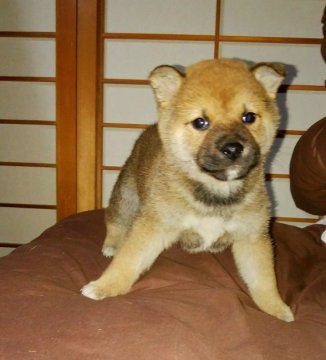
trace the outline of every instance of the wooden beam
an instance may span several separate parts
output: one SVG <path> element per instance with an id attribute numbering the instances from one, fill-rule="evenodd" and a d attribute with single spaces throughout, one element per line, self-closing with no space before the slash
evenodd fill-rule
<path id="1" fill-rule="evenodd" d="M 0 31 L 0 37 L 20 38 L 54 38 L 56 37 L 56 33 L 54 32 L 39 32 L 21 31 Z"/>
<path id="2" fill-rule="evenodd" d="M 97 91 L 98 95 L 97 102 L 97 132 L 96 161 L 96 172 L 97 176 L 96 181 L 96 207 L 101 209 L 102 205 L 103 181 L 102 182 L 103 174 L 102 170 L 103 158 L 103 129 L 102 125 L 103 117 L 103 96 L 104 88 L 103 84 L 104 74 L 104 39 L 100 35 L 104 33 L 105 25 L 105 0 L 99 0 L 98 17 L 98 72 L 98 87 Z"/>
<path id="3" fill-rule="evenodd" d="M 179 34 L 144 33 L 103 33 L 101 38 L 108 39 L 135 40 L 148 40 L 171 41 L 193 41 L 222 42 L 258 43 L 288 44 L 311 45 L 320 45 L 323 39 L 319 38 L 310 38 L 288 37 L 282 37 L 244 36 L 222 35 L 219 32 L 219 22 L 216 21 L 215 35 Z M 217 0 L 217 18 L 220 14 L 220 1 Z"/>
<path id="4" fill-rule="evenodd" d="M 15 203 L 0 203 L 0 207 L 13 208 L 18 208 L 35 209 L 54 210 L 57 208 L 55 205 L 51 205 L 35 204 L 16 203 Z"/>
<path id="5" fill-rule="evenodd" d="M 53 77 L 45 77 L 27 76 L 0 76 L 0 81 L 22 82 L 55 82 L 57 78 Z"/>
<path id="6" fill-rule="evenodd" d="M 77 170 L 77 212 L 93 209 L 96 207 L 96 145 L 97 101 L 97 41 L 98 35 L 97 31 L 98 27 L 98 0 L 80 0 L 78 1 L 77 56 L 78 60 L 77 69 Z"/>
<path id="7" fill-rule="evenodd" d="M 56 7 L 56 75 L 57 79 L 56 88 L 56 110 L 57 138 L 56 144 L 57 162 L 57 218 L 61 219 L 69 215 L 76 213 L 77 207 L 77 175 L 76 156 L 77 134 L 77 120 L 76 111 L 77 93 L 76 89 L 77 75 L 76 69 L 77 61 L 77 0 L 56 0 Z"/>
<path id="8" fill-rule="evenodd" d="M 0 124 L 19 125 L 35 125 L 56 126 L 56 122 L 55 121 L 43 120 L 31 120 L 25 119 L 27 120 L 18 119 L 20 120 L 14 119 L 0 119 Z"/>
<path id="9" fill-rule="evenodd" d="M 0 165 L 0 166 L 19 167 L 33 167 L 52 168 L 56 168 L 56 164 L 48 163 L 39 163 L 21 162 L 2 162 L 1 160 Z"/>
<path id="10" fill-rule="evenodd" d="M 221 0 L 216 0 L 216 6 L 215 23 L 215 27 L 214 46 L 214 58 L 217 59 L 219 58 L 220 38 L 221 18 Z"/>
<path id="11" fill-rule="evenodd" d="M 15 243 L 11 243 L 1 242 L 0 245 L 1 248 L 16 248 L 23 245 L 25 244 Z"/>
<path id="12" fill-rule="evenodd" d="M 172 41 L 215 41 L 215 35 L 203 35 L 181 34 L 171 34 L 149 33 L 103 33 L 102 36 L 103 39 L 118 39 L 127 40 L 125 39 L 132 40 L 151 40 Z"/>
<path id="13" fill-rule="evenodd" d="M 318 221 L 318 218 L 307 218 L 289 217 L 283 217 L 279 216 L 277 217 L 272 217 L 271 219 L 272 221 L 281 222 L 289 222 L 306 223 L 314 223 Z"/>

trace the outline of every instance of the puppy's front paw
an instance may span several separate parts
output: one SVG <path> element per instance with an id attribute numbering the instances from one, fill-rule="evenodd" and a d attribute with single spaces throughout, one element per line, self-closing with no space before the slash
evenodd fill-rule
<path id="1" fill-rule="evenodd" d="M 96 300 L 101 300 L 107 297 L 112 297 L 126 294 L 130 289 L 133 283 L 127 279 L 122 278 L 118 279 L 104 279 L 102 278 L 95 281 L 93 281 L 84 286 L 81 290 L 82 295 L 91 299 Z"/>
<path id="2" fill-rule="evenodd" d="M 103 289 L 97 287 L 95 281 L 93 281 L 84 286 L 81 290 L 82 295 L 91 299 L 96 300 L 100 300 L 106 297 L 105 293 L 101 290 Z"/>
<path id="3" fill-rule="evenodd" d="M 283 305 L 279 310 L 279 311 L 276 312 L 275 316 L 281 320 L 282 320 L 286 322 L 290 322 L 294 321 L 294 316 L 291 310 L 287 305 Z"/>
<path id="4" fill-rule="evenodd" d="M 262 305 L 261 308 L 263 310 L 267 313 L 281 320 L 286 322 L 290 322 L 294 321 L 294 316 L 289 306 L 288 306 L 282 301 L 275 301 L 277 302 L 268 303 L 268 305 L 266 306 Z"/>
<path id="5" fill-rule="evenodd" d="M 255 302 L 260 308 L 262 310 L 268 314 L 273 316 L 281 320 L 286 322 L 290 322 L 294 321 L 294 316 L 289 306 L 283 302 L 283 301 L 276 292 L 273 297 L 273 292 L 269 292 L 264 294 L 264 296 L 254 297 Z"/>
<path id="6" fill-rule="evenodd" d="M 108 247 L 103 247 L 102 250 L 103 255 L 107 257 L 113 257 L 116 253 L 117 249 L 114 247 L 106 246 Z"/>
<path id="7" fill-rule="evenodd" d="M 326 242 L 326 230 L 322 233 L 321 238 L 321 239 L 325 244 Z"/>

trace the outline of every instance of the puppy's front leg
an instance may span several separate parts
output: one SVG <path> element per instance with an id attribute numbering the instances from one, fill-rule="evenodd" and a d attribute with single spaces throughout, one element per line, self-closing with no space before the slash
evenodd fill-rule
<path id="1" fill-rule="evenodd" d="M 166 248 L 171 245 L 176 235 L 172 229 L 165 229 L 154 219 L 149 219 L 149 217 L 138 217 L 133 224 L 122 247 L 115 256 L 111 263 L 98 280 L 91 282 L 83 287 L 81 291 L 84 296 L 91 298 L 95 300 L 99 300 L 109 296 L 115 296 L 127 293 L 141 274 L 149 268 L 161 252 Z"/>
<path id="2" fill-rule="evenodd" d="M 273 261 L 273 252 L 270 239 L 266 236 L 262 236 L 260 239 L 253 241 L 249 241 L 241 240 L 235 241 L 232 247 L 232 251 L 239 271 L 243 279 L 247 285 L 253 299 L 260 308 L 267 313 L 287 322 L 295 320 L 289 307 L 284 303 L 279 294 L 277 287 Z"/>

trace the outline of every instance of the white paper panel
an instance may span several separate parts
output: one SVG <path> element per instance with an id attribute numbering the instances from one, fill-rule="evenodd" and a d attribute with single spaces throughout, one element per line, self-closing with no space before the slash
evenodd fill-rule
<path id="1" fill-rule="evenodd" d="M 309 222 L 310 223 L 302 222 L 288 222 L 278 221 L 278 222 L 289 225 L 300 228 L 303 228 L 310 225 L 314 225 L 313 224 Z"/>
<path id="2" fill-rule="evenodd" d="M 315 216 L 307 213 L 297 208 L 292 198 L 290 190 L 290 183 L 288 179 L 274 179 L 271 181 L 267 181 L 266 183 L 270 196 L 272 200 L 273 207 L 273 211 L 272 216 L 284 217 L 315 218 Z"/>
<path id="3" fill-rule="evenodd" d="M 3 247 L 2 249 L 0 246 L 0 257 L 2 257 L 8 255 L 13 251 L 16 249 L 13 248 L 7 248 Z"/>
<path id="4" fill-rule="evenodd" d="M 38 168 L 16 167 L 10 167 L 2 166 L 0 169 L 0 202 L 9 203 L 41 204 L 50 205 L 56 204 L 56 171 L 52 168 Z"/>
<path id="5" fill-rule="evenodd" d="M 222 43 L 220 46 L 220 56 L 227 58 L 237 58 L 257 62 L 263 61 L 274 62 L 280 62 L 292 66 L 287 69 L 288 75 L 283 83 L 289 84 L 314 85 L 324 85 L 325 64 L 320 54 L 320 45 L 303 45 L 281 44 L 265 44 L 243 43 Z M 292 67 L 296 68 L 296 74 Z"/>
<path id="6" fill-rule="evenodd" d="M 31 209 L 9 208 L 0 208 L 0 219 L 1 217 L 0 236 L 1 242 L 12 243 L 25 243 L 29 242 L 38 236 L 47 228 L 56 223 L 56 211 L 54 210 Z"/>
<path id="7" fill-rule="evenodd" d="M 130 154 L 134 144 L 136 140 L 142 131 L 138 129 L 123 129 L 108 128 L 104 129 L 103 150 L 103 164 L 113 166 L 122 166 L 127 158 Z"/>
<path id="8" fill-rule="evenodd" d="M 55 0 L 0 0 L 0 31 L 40 31 L 51 32 L 55 31 Z"/>
<path id="9" fill-rule="evenodd" d="M 311 91 L 289 91 L 285 94 L 278 94 L 278 104 L 279 102 L 282 116 L 280 127 L 280 129 L 301 130 L 306 130 L 313 124 L 322 118 L 326 115 L 326 92 L 320 91 L 321 92 Z"/>
<path id="10" fill-rule="evenodd" d="M 209 42 L 195 42 L 173 41 L 147 41 L 111 40 L 105 41 L 105 69 L 104 73 L 106 78 L 125 78 L 146 79 L 151 71 L 158 65 L 167 64 L 173 65 L 177 64 L 184 65 L 188 65 L 199 60 L 213 57 L 214 53 L 214 44 Z"/>
<path id="11" fill-rule="evenodd" d="M 107 0 L 105 12 L 105 28 L 107 32 L 154 33 L 198 34 L 214 34 L 215 26 L 216 0 L 166 0 L 162 1 L 158 0 Z"/>
<path id="12" fill-rule="evenodd" d="M 321 38 L 321 19 L 325 5 L 325 0 L 227 0 L 222 0 L 222 14 L 221 33 L 225 35 L 262 36 L 299 37 L 312 37 Z"/>
<path id="13" fill-rule="evenodd" d="M 111 195 L 115 182 L 116 182 L 119 175 L 119 172 L 117 171 L 104 171 L 103 174 L 103 186 L 102 201 L 102 205 L 103 207 L 107 207 L 109 202 L 109 199 Z"/>
<path id="14" fill-rule="evenodd" d="M 5 119 L 19 119 L 42 120 L 55 120 L 55 84 L 51 83 L 14 82 L 0 82 L 0 118 Z"/>
<path id="15" fill-rule="evenodd" d="M 295 146 L 297 142 L 301 137 L 290 135 L 283 138 L 276 138 L 272 147 L 268 162 L 266 168 L 266 172 L 268 173 L 285 174 L 289 174 L 289 167 L 293 151 Z"/>
<path id="16" fill-rule="evenodd" d="M 11 76 L 42 76 L 51 77 L 55 76 L 55 39 L 42 39 L 20 38 L 0 38 L 0 46 L 1 50 L 0 63 L 0 75 Z"/>
<path id="17" fill-rule="evenodd" d="M 157 121 L 157 114 L 155 100 L 150 86 L 143 86 L 113 85 L 104 85 L 104 122 L 123 123 L 137 123 L 150 124 Z"/>
<path id="18" fill-rule="evenodd" d="M 0 124 L 0 161 L 32 162 L 51 163 L 55 163 L 56 159 L 55 148 L 55 134 L 56 130 L 54 126 L 43 126 L 9 125 Z"/>

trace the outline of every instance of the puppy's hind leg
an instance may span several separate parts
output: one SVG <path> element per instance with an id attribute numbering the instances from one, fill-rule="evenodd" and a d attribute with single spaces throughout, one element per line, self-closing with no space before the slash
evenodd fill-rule
<path id="1" fill-rule="evenodd" d="M 102 249 L 102 253 L 106 256 L 114 256 L 117 251 L 122 245 L 125 239 L 127 232 L 131 225 L 139 206 L 139 199 L 137 193 L 135 182 L 133 177 L 128 175 L 127 170 L 123 169 L 113 190 L 109 205 L 106 211 L 105 217 L 106 225 L 106 237 Z"/>
<path id="2" fill-rule="evenodd" d="M 273 254 L 272 247 L 270 238 L 266 235 L 262 235 L 262 237 L 254 240 L 237 240 L 233 243 L 232 250 L 238 270 L 249 289 L 251 295 L 256 304 L 265 312 L 282 320 L 289 322 L 294 320 L 294 317 L 289 307 L 285 304 L 281 298 L 277 288 L 275 272 L 274 273 Z"/>

